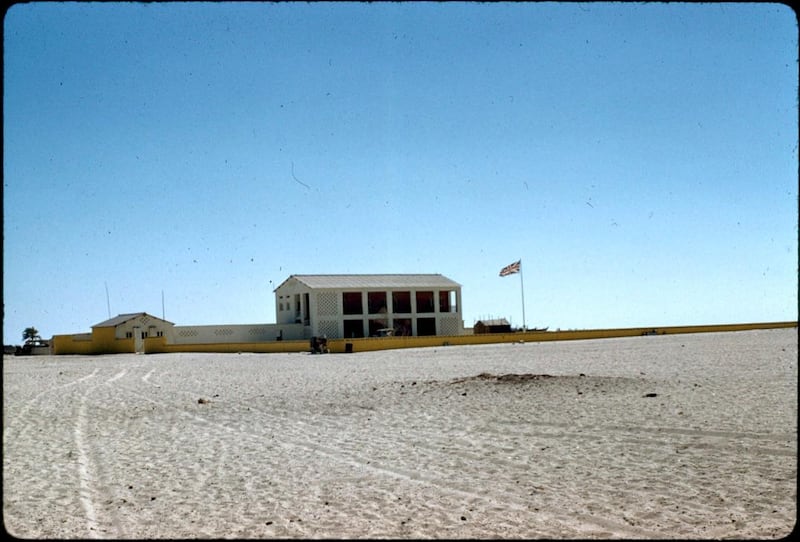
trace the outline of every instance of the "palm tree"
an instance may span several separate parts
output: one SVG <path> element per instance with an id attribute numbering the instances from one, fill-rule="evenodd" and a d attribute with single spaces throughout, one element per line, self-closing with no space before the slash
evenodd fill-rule
<path id="1" fill-rule="evenodd" d="M 31 326 L 32 327 L 25 328 L 23 332 L 23 339 L 27 342 L 33 341 L 41 338 L 38 331 L 35 327 Z"/>

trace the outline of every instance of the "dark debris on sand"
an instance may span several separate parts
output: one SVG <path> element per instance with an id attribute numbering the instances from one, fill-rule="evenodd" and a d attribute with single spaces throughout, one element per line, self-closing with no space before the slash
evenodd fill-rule
<path id="1" fill-rule="evenodd" d="M 552 378 L 554 376 L 547 374 L 533 374 L 529 373 L 521 374 L 515 374 L 513 373 L 497 375 L 484 372 L 475 376 L 458 379 L 451 381 L 451 384 L 463 383 L 471 381 L 495 381 L 499 383 L 514 383 L 540 380 Z"/>

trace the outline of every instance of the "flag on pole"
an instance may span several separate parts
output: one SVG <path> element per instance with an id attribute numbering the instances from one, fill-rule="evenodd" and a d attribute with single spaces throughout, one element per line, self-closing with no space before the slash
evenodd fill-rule
<path id="1" fill-rule="evenodd" d="M 515 273 L 519 273 L 521 269 L 521 260 L 517 261 L 505 267 L 500 271 L 499 276 L 502 277 L 510 275 Z"/>

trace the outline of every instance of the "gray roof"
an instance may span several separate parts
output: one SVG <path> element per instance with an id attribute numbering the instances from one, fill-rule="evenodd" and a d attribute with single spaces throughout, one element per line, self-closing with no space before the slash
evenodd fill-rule
<path id="1" fill-rule="evenodd" d="M 93 327 L 115 327 L 136 318 L 143 316 L 153 319 L 166 322 L 171 324 L 171 322 L 155 317 L 144 312 L 133 313 L 121 314 L 117 316 L 94 325 Z"/>
<path id="2" fill-rule="evenodd" d="M 351 288 L 355 289 L 408 288 L 459 288 L 460 284 L 440 274 L 331 274 L 327 275 L 291 275 L 281 286 L 293 278 L 313 289 L 334 289 Z"/>
<path id="3" fill-rule="evenodd" d="M 500 326 L 511 325 L 505 318 L 501 318 L 497 319 L 481 320 L 477 322 L 476 321 L 476 325 L 480 323 L 486 326 Z"/>

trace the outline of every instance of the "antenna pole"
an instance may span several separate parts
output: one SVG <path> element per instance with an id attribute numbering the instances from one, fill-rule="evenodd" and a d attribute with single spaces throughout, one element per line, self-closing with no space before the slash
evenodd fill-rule
<path id="1" fill-rule="evenodd" d="M 111 316 L 110 301 L 108 289 L 107 282 L 105 282 L 105 290 L 107 301 L 107 305 L 108 317 L 110 320 Z"/>
<path id="2" fill-rule="evenodd" d="M 522 266 L 520 262 L 520 281 L 521 285 L 522 305 L 523 328 L 523 331 L 527 331 L 525 319 L 525 309 L 524 294 L 523 275 Z"/>

